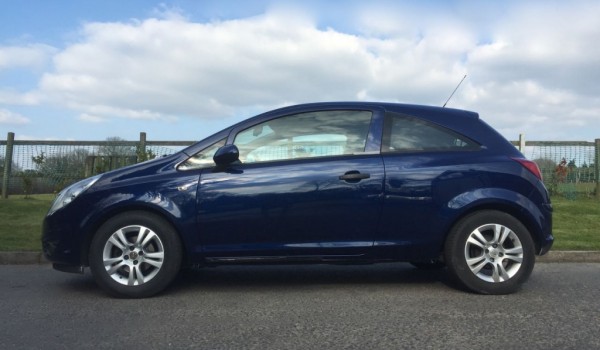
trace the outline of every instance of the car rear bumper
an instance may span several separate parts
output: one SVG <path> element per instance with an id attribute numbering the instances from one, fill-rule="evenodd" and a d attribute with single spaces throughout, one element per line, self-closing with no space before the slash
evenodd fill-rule
<path id="1" fill-rule="evenodd" d="M 538 255 L 544 255 L 549 252 L 554 242 L 554 237 L 551 235 L 546 238 L 546 239 L 541 245 L 539 250 Z"/>
<path id="2" fill-rule="evenodd" d="M 552 234 L 552 227 L 553 209 L 552 204 L 550 202 L 542 204 L 542 211 L 545 218 L 544 228 L 545 234 L 540 243 L 540 247 L 538 253 L 539 256 L 546 254 L 551 248 L 554 242 L 554 238 Z"/>

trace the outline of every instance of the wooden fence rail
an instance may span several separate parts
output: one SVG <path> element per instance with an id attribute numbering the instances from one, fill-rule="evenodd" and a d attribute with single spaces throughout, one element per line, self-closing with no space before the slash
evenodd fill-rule
<path id="1" fill-rule="evenodd" d="M 4 156 L 4 161 L 0 162 L 2 179 L 1 196 L 7 198 L 9 190 L 9 183 L 13 175 L 14 153 L 15 147 L 25 146 L 30 147 L 93 147 L 99 148 L 115 146 L 129 148 L 135 150 L 133 154 L 122 155 L 118 154 L 107 155 L 103 154 L 86 154 L 84 162 L 81 166 L 80 172 L 76 177 L 85 177 L 135 163 L 146 159 L 150 147 L 175 147 L 182 148 L 192 144 L 196 141 L 148 141 L 145 132 L 141 132 L 139 140 L 135 141 L 43 141 L 15 140 L 15 133 L 9 132 L 5 141 L 0 140 L 0 148 L 4 147 L 4 155 L 0 153 L 0 158 Z M 520 135 L 519 140 L 510 142 L 523 153 L 529 148 L 535 147 L 547 149 L 549 148 L 564 149 L 568 148 L 577 150 L 584 149 L 586 154 L 580 158 L 579 166 L 583 166 L 588 180 L 594 182 L 594 188 L 588 192 L 594 192 L 596 197 L 600 199 L 600 138 L 593 142 L 583 141 L 526 141 L 524 136 Z M 553 161 L 560 161 L 561 156 L 553 156 Z M 25 172 L 21 168 L 21 175 Z M 578 182 L 580 177 L 576 177 Z M 543 154 L 540 158 L 544 158 Z"/>

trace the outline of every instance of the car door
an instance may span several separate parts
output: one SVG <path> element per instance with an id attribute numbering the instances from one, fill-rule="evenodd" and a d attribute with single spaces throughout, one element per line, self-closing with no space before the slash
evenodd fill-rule
<path id="1" fill-rule="evenodd" d="M 387 113 L 383 132 L 382 155 L 385 166 L 385 196 L 380 228 L 375 240 L 386 244 L 377 244 L 380 256 L 388 255 L 396 259 L 417 260 L 425 258 L 436 258 L 443 243 L 450 207 L 449 200 L 470 188 L 481 187 L 481 174 L 475 170 L 473 165 L 474 153 L 480 149 L 479 145 L 465 136 L 421 119 L 394 113 Z"/>
<path id="2" fill-rule="evenodd" d="M 239 148 L 239 162 L 224 169 L 202 171 L 198 193 L 198 214 L 199 232 L 204 254 L 208 258 L 226 257 L 253 258 L 318 258 L 363 254 L 372 246 L 381 211 L 384 171 L 378 145 L 368 141 L 375 139 L 371 126 L 374 119 L 382 117 L 380 112 L 368 110 L 330 110 L 326 111 L 311 111 L 276 117 L 232 130 L 228 140 Z"/>

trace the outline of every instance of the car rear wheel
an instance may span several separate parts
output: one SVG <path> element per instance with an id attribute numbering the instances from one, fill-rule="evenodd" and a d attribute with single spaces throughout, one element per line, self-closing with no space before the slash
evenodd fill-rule
<path id="1" fill-rule="evenodd" d="M 151 296 L 165 289 L 177 275 L 180 270 L 182 250 L 180 241 L 175 231 L 170 224 L 158 216 L 144 212 L 129 212 L 113 217 L 100 227 L 93 239 L 90 248 L 90 268 L 97 284 L 114 296 L 138 298 Z"/>
<path id="2" fill-rule="evenodd" d="M 531 273 L 535 262 L 535 249 L 530 233 L 522 223 L 508 214 L 497 211 L 487 210 L 474 213 L 464 218 L 454 226 L 449 235 L 445 247 L 445 260 L 452 275 L 461 283 L 470 290 L 484 294 L 507 294 L 515 292 L 527 279 Z"/>

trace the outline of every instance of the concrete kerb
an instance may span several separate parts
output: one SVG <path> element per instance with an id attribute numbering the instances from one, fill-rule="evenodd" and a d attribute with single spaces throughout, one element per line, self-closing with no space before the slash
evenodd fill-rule
<path id="1" fill-rule="evenodd" d="M 600 251 L 551 251 L 543 256 L 537 257 L 536 261 L 542 263 L 560 263 L 564 262 L 575 263 L 600 263 Z"/>
<path id="2" fill-rule="evenodd" d="M 541 257 L 537 257 L 537 263 L 600 263 L 600 251 L 550 251 L 549 253 Z M 0 252 L 0 265 L 11 265 L 44 264 L 49 264 L 41 252 L 30 252 L 19 251 L 15 252 Z"/>
<path id="3" fill-rule="evenodd" d="M 0 252 L 0 265 L 16 265 L 39 264 L 47 264 L 49 263 L 44 257 L 42 252 L 20 251 L 16 251 L 12 252 Z"/>

